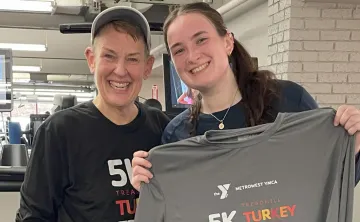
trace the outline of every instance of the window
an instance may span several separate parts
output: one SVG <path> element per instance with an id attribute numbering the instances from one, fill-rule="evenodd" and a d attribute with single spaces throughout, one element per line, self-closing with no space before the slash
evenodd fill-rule
<path id="1" fill-rule="evenodd" d="M 33 114 L 43 114 L 47 111 L 51 112 L 53 105 L 52 103 L 39 103 L 24 101 L 14 101 L 14 104 L 13 109 L 11 113 L 11 120 L 15 122 L 19 122 L 22 130 L 26 130 L 26 126 L 30 123 L 30 115 Z M 8 117 L 10 113 L 4 113 L 4 118 Z M 1 125 L 0 128 L 2 128 Z"/>

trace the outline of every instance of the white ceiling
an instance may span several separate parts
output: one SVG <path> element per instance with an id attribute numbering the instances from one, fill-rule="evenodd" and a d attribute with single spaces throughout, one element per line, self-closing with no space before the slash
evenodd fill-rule
<path id="1" fill-rule="evenodd" d="M 90 34 L 63 34 L 56 30 L 27 29 L 13 28 L 0 28 L 0 43 L 11 43 L 34 44 L 43 44 L 47 45 L 47 51 L 45 52 L 13 51 L 13 65 L 20 66 L 20 65 L 35 66 L 41 65 L 42 67 L 41 73 L 54 74 L 89 74 L 89 72 L 84 55 L 84 51 L 90 42 Z M 157 35 L 152 37 L 152 45 L 157 46 L 160 42 L 162 36 Z M 20 17 L 23 15 L 19 13 L 18 16 Z M 0 17 L 0 26 L 2 21 Z M 1 17 L 2 12 L 0 12 Z"/>
<path id="2" fill-rule="evenodd" d="M 42 68 L 39 73 L 32 74 L 32 78 L 40 80 L 52 80 L 49 78 L 55 79 L 74 84 L 85 84 L 89 85 L 93 83 L 92 76 L 89 71 L 84 55 L 84 51 L 90 42 L 90 34 L 64 34 L 60 33 L 59 28 L 60 24 L 78 23 L 85 22 L 86 16 L 74 15 L 56 15 L 0 11 L 0 43 L 46 44 L 47 48 L 47 52 L 37 52 L 13 51 L 13 66 L 41 66 Z M 152 35 L 152 47 L 156 48 L 159 44 L 163 43 L 163 36 L 158 34 Z M 162 71 L 161 60 L 157 59 L 153 72 L 153 76 L 162 76 Z M 163 20 L 162 15 L 155 10 L 149 15 L 151 20 Z M 230 0 L 214 0 L 213 7 L 217 8 Z M 58 74 L 57 78 L 53 77 Z"/>
<path id="3" fill-rule="evenodd" d="M 84 51 L 87 46 L 89 46 L 90 40 L 90 34 L 63 34 L 56 30 L 25 29 L 13 28 L 0 28 L 0 33 L 4 33 L 0 37 L 0 43 L 11 43 L 34 44 L 43 44 L 47 45 L 47 51 L 45 52 L 13 51 L 13 65 L 20 66 L 20 65 L 35 66 L 42 65 L 42 73 L 65 74 L 89 74 L 89 72 L 84 55 Z M 160 42 L 162 36 L 156 35 L 152 39 L 152 45 L 157 46 Z"/>

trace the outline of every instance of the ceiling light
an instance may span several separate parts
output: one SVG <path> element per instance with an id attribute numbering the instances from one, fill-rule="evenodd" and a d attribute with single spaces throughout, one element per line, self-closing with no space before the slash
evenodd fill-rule
<path id="1" fill-rule="evenodd" d="M 19 73 L 13 72 L 13 83 L 28 83 L 30 80 L 30 73 Z"/>
<path id="2" fill-rule="evenodd" d="M 26 79 L 30 80 L 30 73 L 19 73 L 13 72 L 13 79 Z"/>
<path id="3" fill-rule="evenodd" d="M 34 91 L 41 92 L 62 92 L 66 93 L 64 92 L 68 93 L 79 92 L 80 90 L 62 89 L 37 89 Z"/>
<path id="4" fill-rule="evenodd" d="M 0 104 L 8 104 L 12 102 L 11 100 L 0 100 Z"/>
<path id="5" fill-rule="evenodd" d="M 52 2 L 48 1 L 25 0 L 24 0 L 11 0 L 7 1 L 2 1 L 0 5 L 0 10 L 15 11 L 23 11 L 42 12 L 52 12 L 53 9 Z"/>
<path id="6" fill-rule="evenodd" d="M 0 43 L 0 48 L 10 48 L 14 51 L 46 51 L 47 49 L 48 48 L 44 45 L 40 44 L 26 44 L 8 43 Z"/>
<path id="7" fill-rule="evenodd" d="M 13 83 L 16 83 L 14 84 L 19 83 L 28 83 L 31 81 L 28 79 L 13 79 Z"/>
<path id="8" fill-rule="evenodd" d="M 20 88 L 13 88 L 14 93 L 15 92 L 20 91 L 34 91 L 34 89 Z"/>
<path id="9" fill-rule="evenodd" d="M 35 92 L 35 94 L 40 96 L 51 95 L 57 94 L 60 95 L 73 95 L 79 97 L 93 98 L 93 95 L 92 94 L 87 92 L 79 93 L 72 93 L 56 92 Z"/>
<path id="10" fill-rule="evenodd" d="M 27 95 L 35 95 L 34 92 L 23 91 L 19 92 L 17 91 L 13 91 L 13 94 L 18 94 L 22 96 Z"/>
<path id="11" fill-rule="evenodd" d="M 41 71 L 41 67 L 39 66 L 14 66 L 12 67 L 13 71 L 18 72 L 39 72 Z"/>

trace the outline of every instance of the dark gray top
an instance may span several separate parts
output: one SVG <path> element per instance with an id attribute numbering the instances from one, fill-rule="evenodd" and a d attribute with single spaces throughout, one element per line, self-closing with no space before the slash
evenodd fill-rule
<path id="1" fill-rule="evenodd" d="M 153 166 L 151 170 L 154 176 L 150 183 L 141 185 L 140 198 L 134 222 L 200 222 L 204 221 L 215 222 L 247 222 L 272 220 L 294 222 L 317 222 L 321 221 L 334 222 L 352 222 L 352 214 L 353 194 L 355 185 L 354 164 L 355 160 L 354 147 L 354 136 L 349 136 L 342 126 L 334 127 L 333 122 L 335 115 L 335 110 L 326 108 L 296 113 L 280 113 L 274 123 L 247 128 L 222 131 L 209 131 L 203 136 L 199 136 L 173 143 L 156 147 L 150 151 L 149 159 Z"/>

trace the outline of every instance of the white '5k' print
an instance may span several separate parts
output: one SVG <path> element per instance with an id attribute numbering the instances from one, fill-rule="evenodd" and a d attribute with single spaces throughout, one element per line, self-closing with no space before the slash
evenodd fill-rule
<path id="1" fill-rule="evenodd" d="M 112 180 L 112 185 L 115 187 L 121 187 L 125 186 L 128 182 L 129 179 L 131 182 L 132 173 L 132 168 L 130 159 L 125 159 L 124 162 L 126 168 L 126 172 L 122 169 L 121 169 L 118 167 L 123 165 L 123 163 L 121 159 L 116 159 L 114 160 L 108 160 L 108 162 L 109 174 L 113 176 L 113 175 L 117 175 L 120 177 L 119 180 Z"/>

